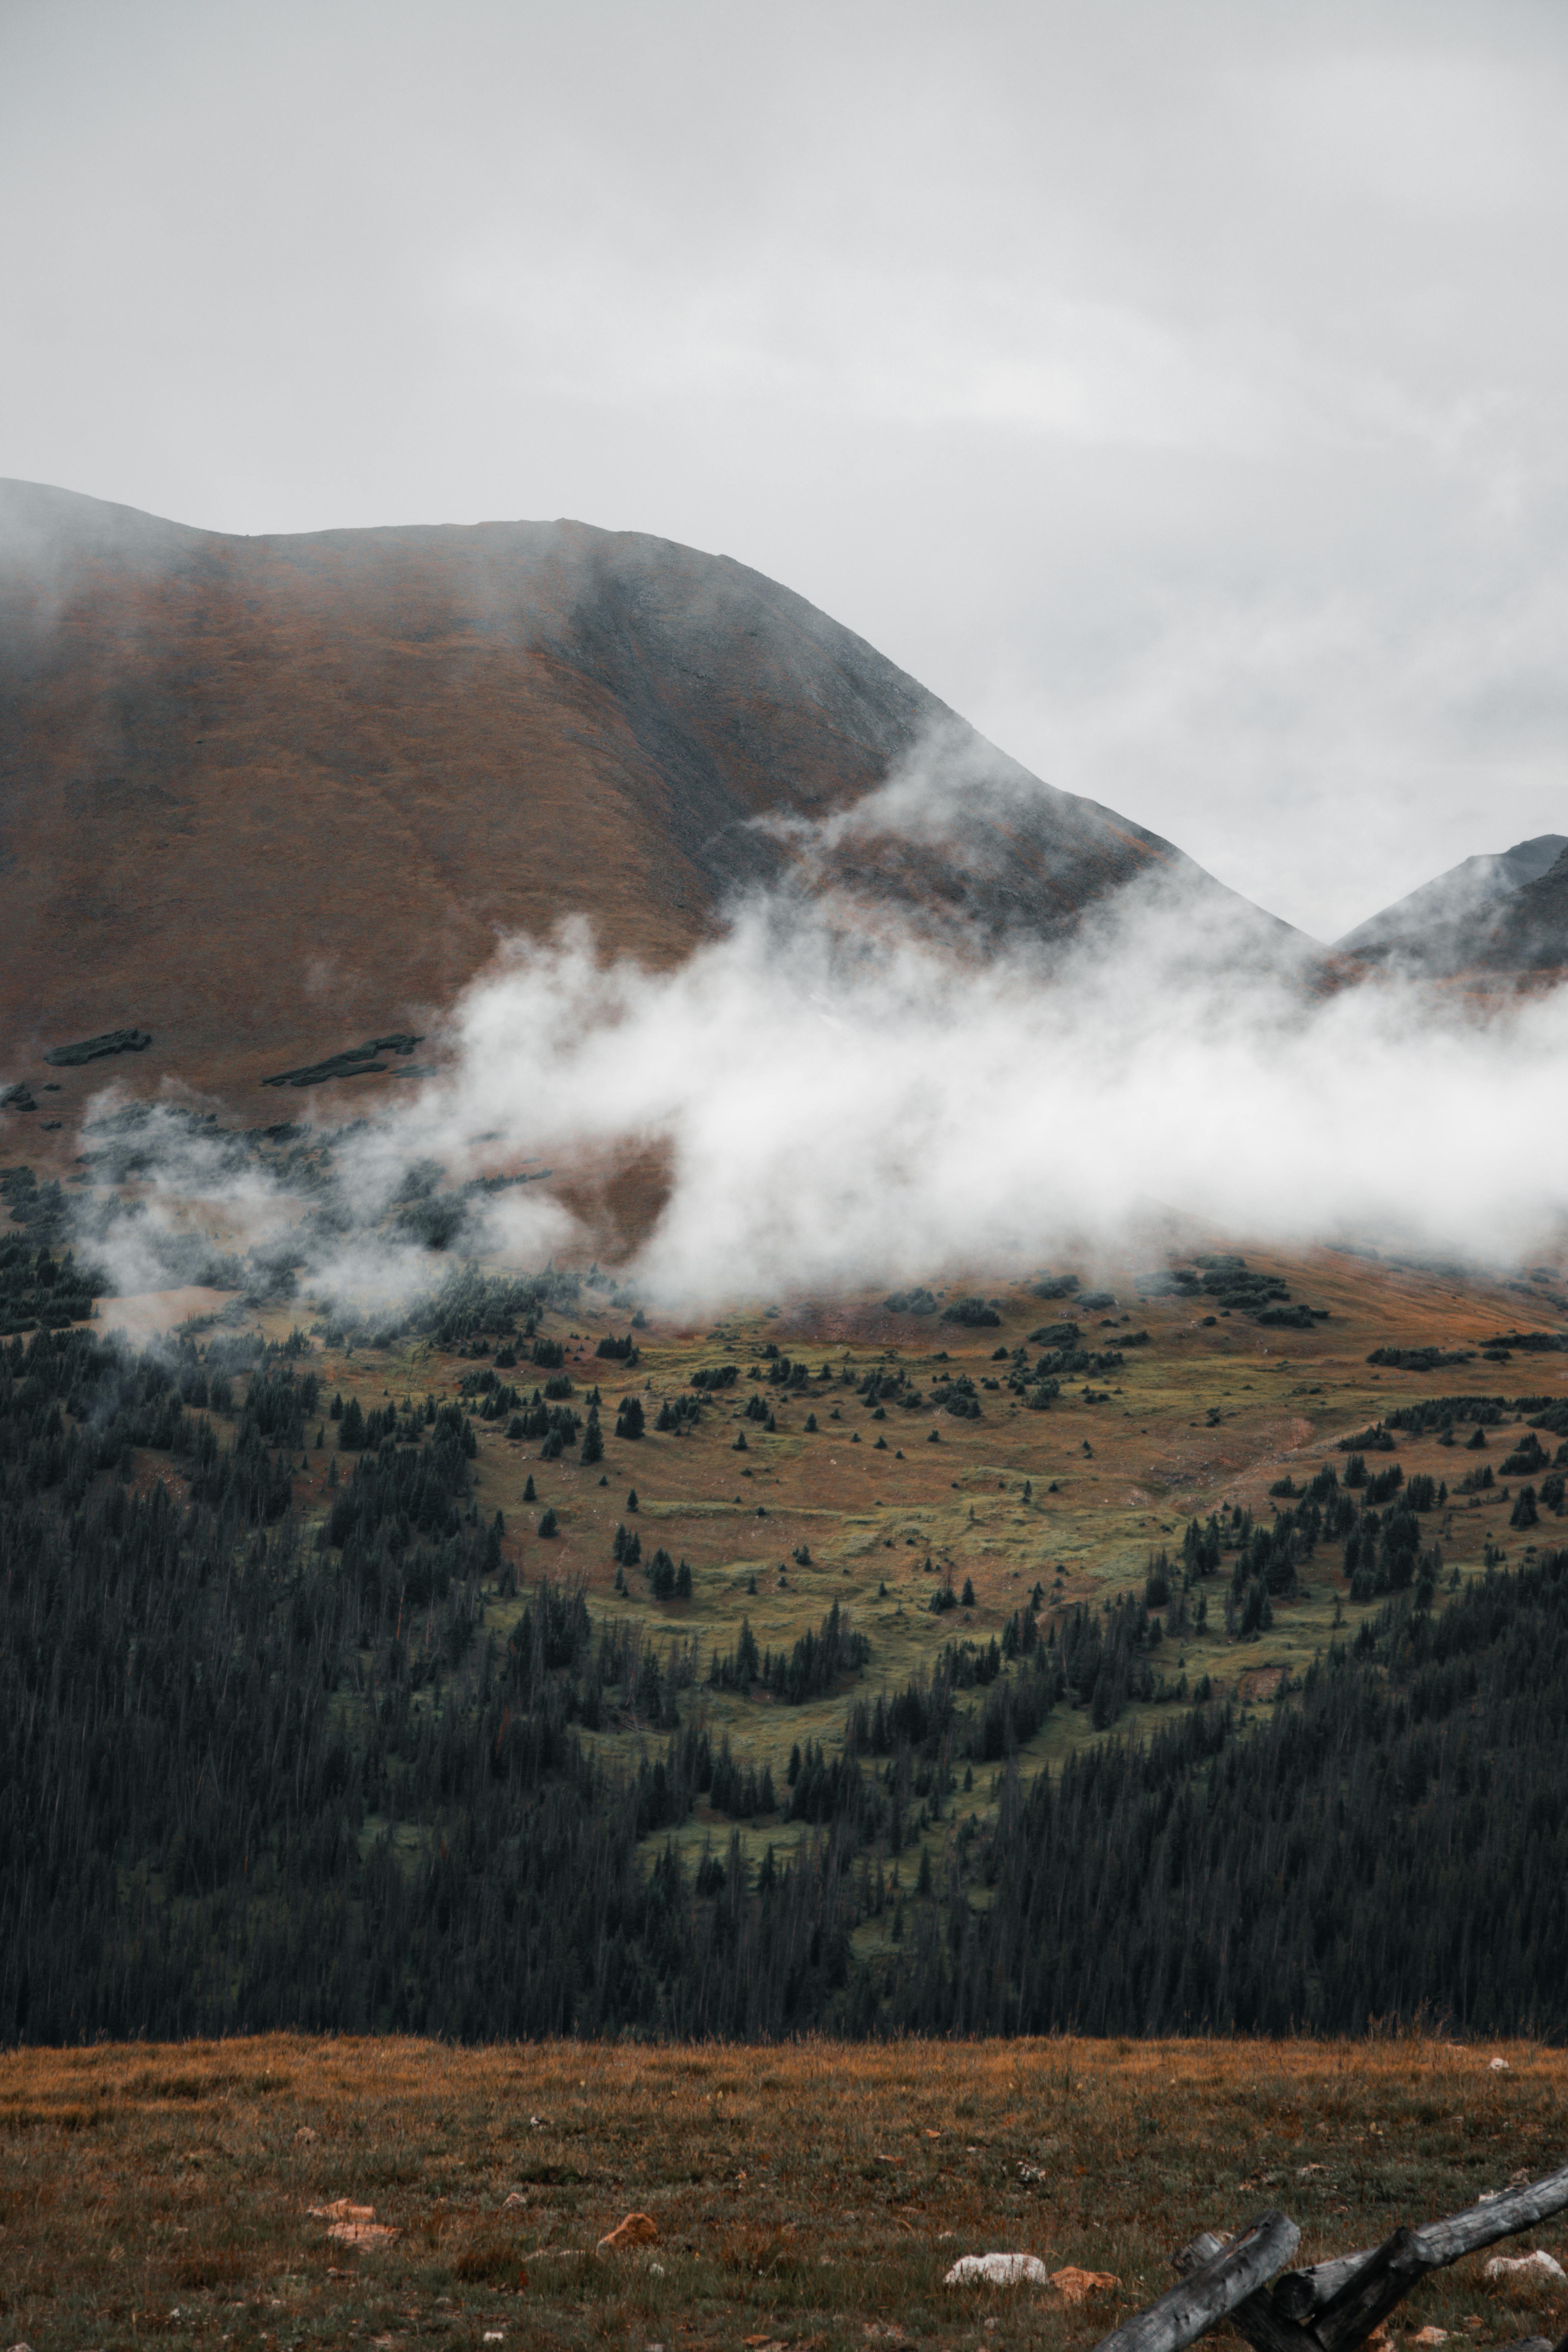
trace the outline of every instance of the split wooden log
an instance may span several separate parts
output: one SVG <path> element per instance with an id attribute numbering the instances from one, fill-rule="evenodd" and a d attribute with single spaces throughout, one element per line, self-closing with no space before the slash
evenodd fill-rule
<path id="1" fill-rule="evenodd" d="M 1094 2352 L 1179 2352 L 1232 2313 L 1290 2260 L 1300 2244 L 1300 2229 L 1281 2212 L 1271 2210 L 1260 2215 L 1245 2232 L 1227 2242 L 1161 2299 L 1103 2337 Z"/>
<path id="2" fill-rule="evenodd" d="M 1454 2216 L 1416 2229 L 1398 2229 L 1344 2278 L 1313 2314 L 1311 2330 L 1324 2352 L 1352 2352 L 1388 2315 L 1422 2277 L 1568 2208 L 1568 2166 L 1538 2182 L 1501 2194 Z"/>
<path id="3" fill-rule="evenodd" d="M 1306 2268 L 1285 2273 L 1276 2280 L 1270 2292 L 1275 2307 L 1287 2318 L 1303 2324 L 1333 2297 L 1342 2285 L 1371 2259 L 1375 2249 L 1368 2248 Z"/>
<path id="4" fill-rule="evenodd" d="M 1178 2352 L 1227 2317 L 1257 2352 L 1354 2352 L 1422 2277 L 1568 2208 L 1568 2165 L 1541 2181 L 1502 2193 L 1445 2220 L 1395 2231 L 1381 2246 L 1297 2271 L 1287 2271 L 1268 2294 L 1265 2283 L 1300 2246 L 1300 2230 L 1282 2212 L 1267 2211 L 1237 2239 L 1202 2232 L 1173 2258 L 1184 2283 L 1103 2338 L 1093 2352 Z M 1509 2352 L 1568 2352 L 1568 2336 L 1555 2347 L 1543 2339 L 1525 2339 Z"/>
<path id="5" fill-rule="evenodd" d="M 1568 2171 L 1567 2168 L 1537 2183 L 1491 2198 L 1447 2221 L 1429 2224 L 1413 2233 L 1424 2249 L 1437 2253 L 1430 2267 L 1441 2267 L 1568 2207 Z M 1331 2304 L 1351 2279 L 1373 2262 L 1381 2249 L 1367 2249 L 1282 2274 L 1272 2285 L 1271 2299 L 1283 2316 L 1303 2325 Z"/>
<path id="6" fill-rule="evenodd" d="M 1325 2352 L 1350 2352 L 1372 2334 L 1434 2264 L 1424 2260 L 1415 2231 L 1402 2225 L 1345 2281 L 1314 2316 L 1311 2331 Z"/>
<path id="7" fill-rule="evenodd" d="M 1320 2352 L 1313 2336 L 1277 2311 L 1266 2291 L 1259 2288 L 1238 2303 L 1226 2315 L 1230 2323 L 1258 2352 Z M 1173 2266 L 1187 2276 L 1220 2253 L 1230 2241 L 1215 2232 L 1203 2232 L 1177 2252 Z"/>
<path id="8" fill-rule="evenodd" d="M 1497 2196 L 1447 2220 L 1395 2233 L 1380 2248 L 1367 2249 L 1281 2275 L 1268 2293 L 1253 2292 L 1225 2315 L 1257 2352 L 1352 2352 L 1422 2276 L 1568 2208 L 1568 2167 L 1536 2183 Z M 1228 2242 L 1214 2232 L 1204 2232 L 1174 2257 L 1176 2269 L 1189 2274 L 1220 2252 Z M 1568 2352 L 1568 2337 L 1559 2347 L 1528 2338 L 1531 2352 Z"/>
<path id="9" fill-rule="evenodd" d="M 1568 2168 L 1567 2165 L 1539 2180 L 1486 2200 L 1451 2218 L 1424 2225 L 1415 2232 L 1436 2266 L 1443 2266 L 1568 2209 Z"/>

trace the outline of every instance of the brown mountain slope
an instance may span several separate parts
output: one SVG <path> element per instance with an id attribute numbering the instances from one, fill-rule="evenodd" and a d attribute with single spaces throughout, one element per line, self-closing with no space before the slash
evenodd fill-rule
<path id="1" fill-rule="evenodd" d="M 1014 797 L 980 807 L 967 860 L 921 846 L 881 859 L 860 835 L 801 878 L 837 880 L 1054 932 L 1116 884 L 1152 867 L 1199 875 L 1170 845 L 1093 803 L 1051 790 L 1003 760 L 916 682 L 799 597 L 728 558 L 569 522 L 377 530 L 247 539 L 199 531 L 54 488 L 0 483 L 0 869 L 6 921 L 0 980 L 0 1079 L 45 1080 L 44 1050 L 132 1024 L 153 1034 L 153 1050 L 59 1076 L 64 1108 L 111 1068 L 142 1091 L 170 1072 L 269 1110 L 280 1098 L 253 1091 L 263 1075 L 333 1053 L 376 1031 L 421 1030 L 509 931 L 544 935 L 565 914 L 589 913 L 604 943 L 657 964 L 677 961 L 714 928 L 727 896 L 795 870 L 796 846 L 754 826 L 764 816 L 817 821 L 847 810 L 936 730 L 1000 777 Z M 1218 906 L 1242 904 L 1203 876 Z"/>

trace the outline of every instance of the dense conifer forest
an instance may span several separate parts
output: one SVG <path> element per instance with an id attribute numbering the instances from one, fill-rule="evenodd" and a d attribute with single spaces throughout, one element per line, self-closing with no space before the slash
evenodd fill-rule
<path id="1" fill-rule="evenodd" d="M 331 1413 L 303 1342 L 214 1339 L 140 1356 L 61 1318 L 0 1347 L 0 2035 L 39 2042 L 303 2026 L 447 2034 L 896 2032 L 1347 2031 L 1426 2011 L 1463 2032 L 1568 2033 L 1568 1551 L 1449 1591 L 1421 1524 L 1431 1496 L 1375 1483 L 1376 1432 L 1263 1527 L 1240 1516 L 1190 1527 L 1179 1558 L 1152 1560 L 1143 1599 L 1060 1612 L 1041 1634 L 1038 1590 L 994 1642 L 950 1642 L 929 1678 L 884 1689 L 874 1654 L 835 1610 L 790 1653 L 758 1654 L 748 1625 L 724 1655 L 595 1620 L 580 1591 L 546 1582 L 506 1612 L 502 1533 L 471 1501 L 472 1415 L 461 1402 L 391 1404 L 339 1429 L 331 1509 L 311 1524 L 296 1512 L 290 1470 Z M 1244 1631 L 1329 1542 L 1379 1606 L 1296 1687 L 1250 1713 L 1171 1682 L 1161 1643 L 1210 1600 Z M 797 1741 L 781 1781 L 739 1762 L 703 1721 L 707 1689 L 764 1691 L 775 1706 L 842 1692 L 842 1739 Z M 1082 1708 L 1105 1737 L 1047 1776 L 1021 1776 L 1016 1751 L 1058 1708 Z M 20 1302 L 74 1277 L 19 1244 L 9 1282 Z M 1169 1700 L 1154 1737 L 1117 1734 L 1131 1698 Z M 612 1769 L 595 1733 L 631 1730 Z M 699 1817 L 707 1842 L 670 1837 Z"/>

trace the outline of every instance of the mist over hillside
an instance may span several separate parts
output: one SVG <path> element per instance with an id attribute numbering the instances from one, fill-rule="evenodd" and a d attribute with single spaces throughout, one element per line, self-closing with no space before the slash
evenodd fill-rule
<path id="1" fill-rule="evenodd" d="M 1555 908 L 1555 896 L 1537 889 L 1568 848 L 1568 835 L 1549 833 L 1518 844 L 1500 854 L 1473 856 L 1358 925 L 1336 942 L 1336 951 L 1382 964 L 1400 961 L 1432 972 L 1456 973 L 1483 968 L 1519 970 L 1568 961 L 1568 909 Z"/>
<path id="2" fill-rule="evenodd" d="M 5 1149 L 66 1169 L 135 1169 L 134 1203 L 100 1201 L 87 1234 L 122 1290 L 188 1278 L 192 1227 L 329 1286 L 404 1296 L 427 1280 L 432 1250 L 541 1261 L 552 1249 L 606 1254 L 669 1299 L 922 1275 L 979 1250 L 1016 1264 L 1069 1234 L 1110 1248 L 1154 1202 L 1230 1231 L 1298 1241 L 1352 1234 L 1512 1256 L 1550 1240 L 1563 1215 L 1554 1133 L 1522 1157 L 1492 1148 L 1521 1096 L 1549 1107 L 1568 1003 L 1433 997 L 1404 971 L 1321 950 L 1135 824 L 1033 778 L 872 648 L 791 593 L 726 558 L 568 522 L 229 539 L 25 484 L 3 494 L 4 812 L 12 945 L 0 982 Z M 1474 1114 L 1438 1152 L 1411 1156 L 1432 1103 L 1464 1097 Z M 1506 899 L 1515 921 L 1556 887 L 1549 873 Z"/>
<path id="3" fill-rule="evenodd" d="M 0 488 L 0 772 L 10 946 L 0 979 L 0 1049 L 10 1078 L 43 1049 L 132 1024 L 153 1036 L 151 1055 L 126 1074 L 139 1089 L 166 1077 L 231 1092 L 378 1031 L 426 1031 L 507 937 L 545 938 L 564 917 L 586 916 L 609 950 L 667 970 L 715 931 L 747 891 L 847 889 L 924 927 L 1057 937 L 1110 890 L 1150 870 L 1183 875 L 1226 908 L 1241 904 L 1153 834 L 1028 775 L 877 651 L 793 593 L 727 557 L 563 520 L 240 538 L 198 530 L 59 490 L 14 481 Z M 947 795 L 941 826 L 910 822 L 936 764 Z M 902 790 L 880 817 L 875 795 L 895 777 Z"/>

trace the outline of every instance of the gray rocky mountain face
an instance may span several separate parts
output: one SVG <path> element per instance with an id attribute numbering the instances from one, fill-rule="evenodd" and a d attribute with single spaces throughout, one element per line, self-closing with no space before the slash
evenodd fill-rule
<path id="1" fill-rule="evenodd" d="M 1334 942 L 1339 951 L 1379 963 L 1408 963 L 1430 972 L 1456 972 L 1470 969 L 1539 968 L 1568 961 L 1568 835 L 1546 834 L 1518 844 L 1502 853 L 1472 856 L 1374 915 Z"/>

